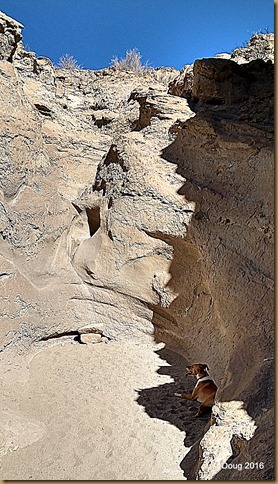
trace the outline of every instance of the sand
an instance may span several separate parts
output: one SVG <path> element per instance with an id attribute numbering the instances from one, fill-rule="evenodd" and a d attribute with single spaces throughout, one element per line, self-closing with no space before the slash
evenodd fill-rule
<path id="1" fill-rule="evenodd" d="M 19 355 L 8 351 L 2 361 L 1 381 L 3 397 L 1 405 L 0 432 L 1 445 L 0 458 L 0 479 L 8 480 L 184 480 L 183 460 L 203 424 L 193 419 L 194 410 L 189 402 L 174 396 L 174 392 L 192 387 L 193 383 L 185 374 L 185 359 L 160 345 L 135 343 L 131 341 L 85 345 L 71 340 L 66 341 L 54 340 L 52 342 L 38 343 L 30 352 Z"/>

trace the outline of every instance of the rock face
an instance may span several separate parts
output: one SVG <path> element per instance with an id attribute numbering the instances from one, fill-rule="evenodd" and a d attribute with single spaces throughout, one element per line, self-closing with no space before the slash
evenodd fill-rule
<path id="1" fill-rule="evenodd" d="M 203 360 L 211 366 L 219 387 L 219 399 L 225 401 L 243 401 L 257 428 L 255 435 L 235 458 L 242 463 L 250 454 L 254 460 L 265 454 L 264 468 L 256 471 L 256 480 L 271 477 L 273 435 L 267 431 L 273 405 L 272 376 L 273 364 L 273 183 L 273 89 L 272 36 L 258 36 L 247 48 L 232 54 L 230 58 L 202 59 L 185 68 L 167 89 L 161 80 L 164 75 L 137 77 L 133 72 L 120 72 L 112 68 L 96 71 L 56 69 L 49 60 L 24 51 L 21 42 L 20 24 L 0 14 L 1 139 L 0 144 L 1 167 L 0 216 L 1 252 L 1 351 L 28 348 L 33 342 L 74 332 L 86 327 L 101 327 L 106 337 L 113 340 L 162 341 L 191 361 Z M 237 472 L 231 468 L 221 478 L 232 480 L 239 478 Z M 243 470 L 240 478 L 253 480 L 252 470 Z M 258 42 L 264 45 L 264 56 L 256 55 L 257 49 Z M 204 479 L 205 463 L 200 471 Z"/>
<path id="2" fill-rule="evenodd" d="M 223 102 L 223 99 L 217 99 L 217 87 L 220 81 L 221 89 L 224 95 L 225 91 L 225 101 L 228 102 L 228 91 L 230 88 L 230 95 L 234 97 L 238 91 L 243 97 L 244 91 L 248 86 L 252 77 L 252 66 L 246 66 L 246 70 L 240 69 L 232 62 L 225 62 L 231 60 L 238 64 L 245 64 L 259 60 L 273 64 L 274 60 L 274 34 L 261 34 L 259 35 L 254 35 L 246 46 L 241 48 L 236 49 L 230 54 L 225 53 L 216 55 L 214 63 L 215 71 L 212 67 L 212 59 L 204 59 L 195 61 L 194 65 L 188 65 L 184 66 L 179 75 L 169 83 L 169 87 L 168 92 L 174 95 L 184 97 L 190 101 L 194 84 L 195 91 L 198 85 L 196 74 L 201 67 L 203 72 L 204 80 L 213 92 L 206 92 L 203 88 L 199 89 L 199 93 L 211 99 L 211 103 Z M 206 82 L 205 78 L 207 70 L 212 82 Z M 223 82 L 227 82 L 225 90 Z M 261 67 L 264 64 L 256 64 Z M 249 98 L 249 92 L 245 95 Z M 221 58 L 223 62 L 218 62 Z M 240 79 L 236 78 L 238 74 Z M 206 66 L 209 66 L 208 71 Z"/>

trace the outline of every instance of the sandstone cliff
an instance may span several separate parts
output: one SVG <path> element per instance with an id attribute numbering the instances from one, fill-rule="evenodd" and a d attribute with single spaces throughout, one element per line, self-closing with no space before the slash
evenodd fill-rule
<path id="1" fill-rule="evenodd" d="M 245 49 L 211 59 L 201 59 L 186 67 L 168 84 L 169 71 L 163 68 L 143 77 L 111 68 L 100 71 L 58 69 L 47 59 L 25 51 L 21 42 L 21 24 L 1 14 L 0 25 L 1 138 L 0 143 L 1 169 L 0 214 L 1 254 L 1 353 L 6 355 L 29 350 L 33 345 L 68 335 L 78 338 L 84 326 L 99 333 L 106 341 L 161 342 L 190 361 L 205 361 L 212 369 L 219 388 L 218 399 L 226 405 L 234 401 L 243 401 L 257 428 L 255 434 L 229 430 L 228 445 L 234 439 L 240 439 L 240 451 L 231 450 L 233 464 L 249 461 L 264 462 L 264 467 L 256 471 L 255 480 L 272 479 L 273 447 L 273 205 L 273 35 L 256 36 Z M 211 474 L 204 475 L 212 443 L 203 440 L 200 446 L 202 459 L 196 458 L 200 437 L 188 454 L 183 468 L 187 477 L 238 480 L 238 474 L 234 469 L 221 471 L 217 464 Z M 246 469 L 241 472 L 241 479 L 254 479 L 254 471 Z"/>

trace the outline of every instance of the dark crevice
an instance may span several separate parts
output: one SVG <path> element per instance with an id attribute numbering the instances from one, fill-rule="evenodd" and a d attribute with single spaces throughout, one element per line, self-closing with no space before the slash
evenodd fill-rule
<path id="1" fill-rule="evenodd" d="M 91 238 L 96 232 L 97 232 L 100 227 L 101 220 L 100 215 L 100 208 L 98 205 L 97 207 L 91 208 L 85 208 L 87 216 L 88 224 Z M 79 206 L 72 202 L 72 205 L 79 215 L 83 211 Z"/>
<path id="2" fill-rule="evenodd" d="M 47 341 L 52 339 L 56 339 L 67 336 L 74 336 L 79 337 L 79 335 L 78 331 L 71 330 L 73 331 L 68 331 L 60 333 L 55 333 L 51 335 L 46 336 L 41 338 L 39 341 Z"/>
<path id="3" fill-rule="evenodd" d="M 104 127 L 102 126 L 107 126 L 109 124 L 113 121 L 113 119 L 107 118 L 103 116 L 101 119 L 96 119 L 96 118 L 93 114 L 92 116 L 92 120 L 94 121 L 94 125 L 95 125 L 99 128 Z"/>
<path id="4" fill-rule="evenodd" d="M 35 103 L 35 106 L 40 113 L 41 114 L 45 116 L 51 116 L 52 112 L 51 111 L 47 106 L 40 104 Z"/>
<path id="5" fill-rule="evenodd" d="M 100 221 L 101 223 L 100 214 L 100 207 L 97 207 L 93 208 L 86 208 L 86 213 L 87 215 L 89 228 L 91 237 L 97 232 L 100 227 Z"/>
<path id="6" fill-rule="evenodd" d="M 105 166 L 109 166 L 112 163 L 117 163 L 118 161 L 118 155 L 116 145 L 111 145 L 111 146 L 105 158 L 103 163 Z"/>
<path id="7" fill-rule="evenodd" d="M 72 205 L 78 213 L 79 215 L 82 211 L 82 209 L 74 203 L 72 201 Z"/>
<path id="8" fill-rule="evenodd" d="M 129 170 L 128 169 L 124 164 L 123 160 L 119 157 L 119 154 L 116 145 L 111 145 L 106 157 L 105 158 L 103 164 L 107 167 L 111 164 L 113 163 L 121 166 L 123 172 L 127 172 Z"/>
<path id="9" fill-rule="evenodd" d="M 9 57 L 7 59 L 8 62 L 13 63 L 13 60 L 15 52 L 16 52 L 18 43 L 22 40 L 22 35 L 19 33 L 14 33 L 13 31 L 14 35 L 14 44 L 11 52 Z M 12 28 L 13 30 L 13 26 L 11 24 L 7 24 Z"/>
<path id="10" fill-rule="evenodd" d="M 108 152 L 103 160 L 98 167 L 94 185 L 93 187 L 93 191 L 103 191 L 103 196 L 105 196 L 107 190 L 107 186 L 114 176 L 113 171 L 115 167 L 120 167 L 124 173 L 128 173 L 128 166 L 126 166 L 125 161 L 120 155 L 115 144 L 112 144 Z M 110 165 L 114 165 L 110 170 Z M 108 183 L 107 184 L 105 178 L 107 179 Z"/>
<path id="11" fill-rule="evenodd" d="M 151 124 L 151 119 L 156 116 L 159 117 L 160 111 L 152 104 L 147 102 L 147 97 L 148 97 L 145 93 L 141 93 L 133 90 L 128 101 L 134 100 L 138 102 L 140 106 L 139 111 L 139 118 L 133 123 L 132 127 L 132 131 L 140 131 Z"/>
<path id="12" fill-rule="evenodd" d="M 105 196 L 106 192 L 107 185 L 105 180 L 102 179 L 101 182 L 96 181 L 96 182 L 93 187 L 93 190 L 96 191 L 103 191 L 103 196 Z"/>

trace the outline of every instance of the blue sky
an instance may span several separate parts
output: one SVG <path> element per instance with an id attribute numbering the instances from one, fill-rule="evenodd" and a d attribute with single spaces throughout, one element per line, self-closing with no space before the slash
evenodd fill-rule
<path id="1" fill-rule="evenodd" d="M 113 56 L 124 57 L 126 51 L 136 47 L 140 50 L 143 62 L 148 61 L 153 67 L 172 66 L 181 69 L 183 65 L 191 63 L 197 58 L 213 56 L 221 52 L 230 52 L 250 38 L 253 32 L 266 29 L 274 32 L 274 2 L 270 0 L 63 0 L 0 0 L 0 10 L 21 22 L 26 27 L 23 31 L 23 40 L 28 49 L 34 51 L 39 55 L 48 57 L 56 64 L 61 56 L 67 53 L 73 56 L 83 68 L 98 69 L 109 66 Z"/>

